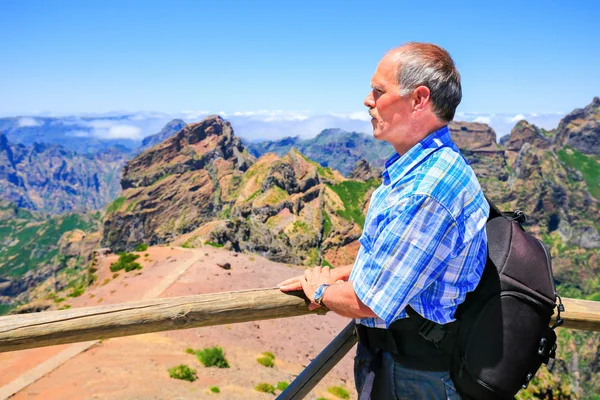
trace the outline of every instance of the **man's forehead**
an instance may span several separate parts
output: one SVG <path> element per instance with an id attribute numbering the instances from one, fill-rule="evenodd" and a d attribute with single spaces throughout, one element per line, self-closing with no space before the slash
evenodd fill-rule
<path id="1" fill-rule="evenodd" d="M 396 79 L 398 64 L 398 56 L 394 54 L 387 53 L 381 60 L 378 65 L 376 70 L 371 80 L 371 87 L 379 86 L 392 83 L 396 83 Z"/>

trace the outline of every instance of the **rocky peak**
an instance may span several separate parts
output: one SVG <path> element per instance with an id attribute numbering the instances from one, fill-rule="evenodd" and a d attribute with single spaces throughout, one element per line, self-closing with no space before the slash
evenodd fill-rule
<path id="1" fill-rule="evenodd" d="M 579 151 L 588 154 L 600 155 L 600 98 L 595 97 L 589 105 L 582 109 L 577 109 L 570 113 L 561 120 L 558 127 L 558 132 L 555 138 L 556 144 L 560 146 L 568 145 Z"/>
<path id="2" fill-rule="evenodd" d="M 360 159 L 355 165 L 348 177 L 351 179 L 367 181 L 370 179 L 380 179 L 382 171 L 372 166 L 364 159 Z"/>
<path id="3" fill-rule="evenodd" d="M 255 160 L 246 150 L 239 137 L 235 136 L 230 123 L 217 116 L 209 116 L 200 122 L 187 125 L 177 133 L 160 144 L 155 146 L 140 154 L 126 164 L 121 182 L 123 189 L 133 187 L 148 186 L 168 175 L 203 169 L 217 160 L 221 159 L 232 164 L 233 168 L 242 171 L 247 170 Z"/>
<path id="4" fill-rule="evenodd" d="M 549 148 L 551 145 L 551 141 L 542 134 L 537 126 L 529 123 L 525 120 L 521 120 L 517 124 L 511 131 L 509 138 L 505 146 L 507 151 L 519 151 L 525 143 L 528 143 L 535 147 L 545 149 Z"/>
<path id="5" fill-rule="evenodd" d="M 458 121 L 451 121 L 449 127 L 452 139 L 457 146 L 462 150 L 475 151 L 497 151 L 501 149 L 496 142 L 496 135 L 494 130 L 486 124 L 481 123 Z"/>

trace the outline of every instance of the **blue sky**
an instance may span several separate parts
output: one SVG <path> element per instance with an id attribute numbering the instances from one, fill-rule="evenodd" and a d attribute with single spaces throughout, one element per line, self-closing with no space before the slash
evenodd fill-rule
<path id="1" fill-rule="evenodd" d="M 600 2 L 520 2 L 424 2 L 420 5 L 400 2 L 364 2 L 308 1 L 296 2 L 170 1 L 50 1 L 4 0 L 0 2 L 0 37 L 2 60 L 0 64 L 0 115 L 36 114 L 45 111 L 60 114 L 109 112 L 114 110 L 176 112 L 200 110 L 235 112 L 259 110 L 306 110 L 318 113 L 349 113 L 361 111 L 376 64 L 385 51 L 406 41 L 430 41 L 449 49 L 463 77 L 463 102 L 458 110 L 467 113 L 565 113 L 584 106 L 600 93 L 600 52 Z"/>

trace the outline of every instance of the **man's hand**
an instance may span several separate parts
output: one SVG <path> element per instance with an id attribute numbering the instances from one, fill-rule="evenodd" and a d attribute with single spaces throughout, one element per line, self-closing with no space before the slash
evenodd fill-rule
<path id="1" fill-rule="evenodd" d="M 300 275 L 286 280 L 282 282 L 277 285 L 283 292 L 301 290 L 302 288 L 302 281 L 305 277 L 305 275 Z M 336 283 L 347 281 L 350 275 L 352 268 L 352 264 L 340 267 L 337 267 L 329 272 Z"/>
<path id="2" fill-rule="evenodd" d="M 311 302 L 308 307 L 310 311 L 314 310 L 320 306 L 314 302 L 314 295 L 317 288 L 323 284 L 331 284 L 336 283 L 329 267 L 322 267 L 318 266 L 313 269 L 306 269 L 304 275 L 299 276 L 285 280 L 278 285 L 279 289 L 284 292 L 298 290 L 302 289 L 307 297 Z M 344 282 L 339 280 L 336 282 Z"/>

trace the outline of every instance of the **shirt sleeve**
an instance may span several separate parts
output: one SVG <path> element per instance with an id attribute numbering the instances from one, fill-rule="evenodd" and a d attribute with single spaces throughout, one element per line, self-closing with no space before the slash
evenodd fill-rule
<path id="1" fill-rule="evenodd" d="M 353 287 L 358 298 L 389 326 L 412 299 L 423 291 L 444 271 L 447 261 L 462 250 L 462 240 L 455 220 L 446 208 L 427 195 L 413 195 L 397 214 L 387 221 L 382 221 L 383 228 L 378 228 L 378 234 L 376 238 L 361 237 L 362 251 L 366 252 L 362 265 L 354 265 L 358 272 L 353 278 Z"/>

